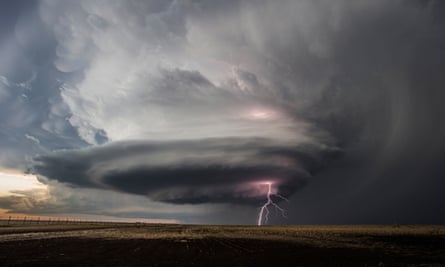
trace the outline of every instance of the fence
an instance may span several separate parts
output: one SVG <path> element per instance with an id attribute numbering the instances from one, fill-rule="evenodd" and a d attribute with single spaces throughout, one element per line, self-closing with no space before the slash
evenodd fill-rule
<path id="1" fill-rule="evenodd" d="M 45 217 L 45 218 L 38 217 L 18 216 L 8 216 L 6 217 L 0 218 L 0 226 L 29 225 L 58 225 L 65 224 L 63 225 L 70 224 L 95 224 L 100 225 L 113 223 L 114 224 L 117 222 L 109 222 L 99 221 L 85 220 L 74 218 L 62 218 L 58 217 L 52 218 Z"/>

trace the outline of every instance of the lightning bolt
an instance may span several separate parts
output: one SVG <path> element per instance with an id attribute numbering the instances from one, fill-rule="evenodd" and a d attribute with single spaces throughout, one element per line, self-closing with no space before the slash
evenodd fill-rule
<path id="1" fill-rule="evenodd" d="M 269 209 L 268 207 L 271 206 L 275 207 L 276 210 L 280 211 L 283 217 L 287 217 L 285 215 L 285 210 L 273 201 L 272 196 L 274 196 L 282 199 L 286 201 L 289 201 L 286 198 L 278 194 L 273 194 L 272 191 L 272 183 L 270 182 L 269 182 L 262 183 L 268 186 L 267 196 L 267 200 L 265 204 L 261 207 L 258 217 L 258 223 L 257 221 L 258 226 L 260 226 L 264 223 L 268 223 Z"/>

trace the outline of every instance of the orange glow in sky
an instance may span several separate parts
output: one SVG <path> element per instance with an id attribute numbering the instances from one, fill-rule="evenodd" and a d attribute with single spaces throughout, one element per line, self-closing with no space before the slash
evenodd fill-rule
<path id="1" fill-rule="evenodd" d="M 37 189 L 46 189 L 46 185 L 43 184 L 38 181 L 36 176 L 29 174 L 24 174 L 17 171 L 5 170 L 0 170 L 0 196 L 12 195 L 14 191 L 19 191 Z"/>

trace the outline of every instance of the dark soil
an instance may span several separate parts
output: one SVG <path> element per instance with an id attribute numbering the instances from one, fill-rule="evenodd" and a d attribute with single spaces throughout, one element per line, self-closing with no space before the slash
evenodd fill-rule
<path id="1" fill-rule="evenodd" d="M 361 246 L 350 245 L 343 240 L 339 245 L 329 246 L 321 246 L 304 242 L 300 242 L 296 239 L 290 240 L 265 239 L 236 237 L 236 231 L 231 238 L 212 236 L 200 236 L 196 234 L 182 235 L 178 234 L 177 238 L 122 238 L 77 236 L 34 239 L 27 240 L 23 239 L 0 241 L 0 266 L 7 266 L 185 266 L 267 266 L 271 267 L 284 266 L 415 266 L 445 266 L 445 237 L 439 234 L 434 236 L 416 235 L 407 236 L 399 235 L 395 236 L 387 235 L 372 236 L 366 239 L 368 243 Z M 131 229 L 117 230 L 131 233 Z M 349 240 L 353 241 L 357 239 L 348 235 Z M 137 229 L 138 233 L 144 229 Z"/>

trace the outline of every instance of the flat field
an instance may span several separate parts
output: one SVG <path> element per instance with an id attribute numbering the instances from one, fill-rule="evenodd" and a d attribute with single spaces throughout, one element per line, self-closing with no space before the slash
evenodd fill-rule
<path id="1" fill-rule="evenodd" d="M 0 227 L 0 266 L 52 266 L 56 265 L 75 266 L 265 266 L 273 267 L 284 266 L 445 266 L 445 226 L 260 226 L 226 226 L 204 225 L 150 224 L 86 224 L 72 225 L 41 225 Z"/>

